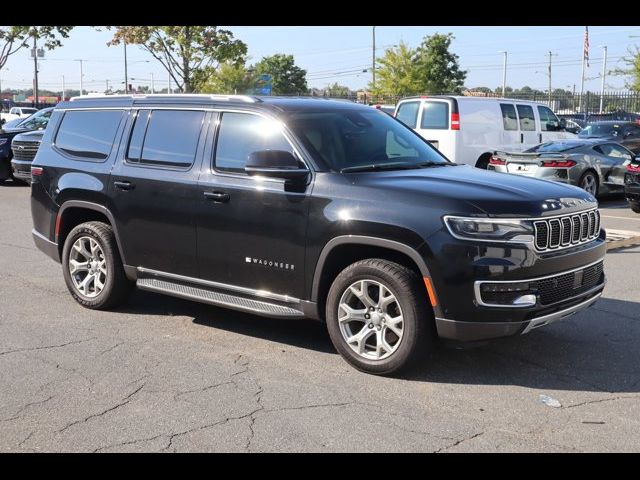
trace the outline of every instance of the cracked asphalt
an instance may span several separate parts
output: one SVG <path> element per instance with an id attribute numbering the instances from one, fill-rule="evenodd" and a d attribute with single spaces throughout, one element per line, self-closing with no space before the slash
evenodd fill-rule
<path id="1" fill-rule="evenodd" d="M 217 452 L 330 451 L 510 452 L 640 451 L 640 293 L 637 286 L 640 247 L 610 251 L 605 262 L 609 281 L 603 298 L 590 310 L 526 335 L 463 350 L 440 346 L 433 360 L 401 378 L 380 378 L 354 371 L 336 353 L 323 326 L 314 322 L 266 319 L 139 291 L 124 308 L 110 312 L 89 311 L 76 304 L 67 293 L 60 266 L 38 251 L 32 243 L 28 188 L 5 184 L 0 190 L 0 451 L 36 452 L 197 451 Z M 616 199 L 603 202 L 603 223 L 611 228 L 640 228 L 640 219 Z M 550 396 L 562 404 L 558 409 L 541 402 L 540 395 Z"/>

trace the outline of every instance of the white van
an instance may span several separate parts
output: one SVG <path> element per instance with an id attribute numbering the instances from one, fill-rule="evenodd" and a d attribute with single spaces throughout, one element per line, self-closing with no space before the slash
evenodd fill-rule
<path id="1" fill-rule="evenodd" d="M 493 151 L 498 150 L 513 152 L 518 152 L 547 141 L 559 139 L 575 138 L 575 135 L 564 130 L 563 125 L 550 108 L 537 102 L 498 98 L 455 96 L 422 96 L 404 98 L 398 102 L 394 116 L 412 128 L 437 148 L 450 160 L 482 168 L 486 167 Z"/>

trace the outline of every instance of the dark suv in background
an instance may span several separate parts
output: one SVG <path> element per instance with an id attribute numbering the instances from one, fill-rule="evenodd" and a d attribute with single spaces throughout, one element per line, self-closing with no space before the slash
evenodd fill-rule
<path id="1" fill-rule="evenodd" d="M 124 302 L 133 287 L 271 317 L 317 319 L 325 322 L 337 351 L 356 368 L 379 375 L 397 371 L 429 352 L 436 337 L 469 341 L 521 334 L 568 316 L 593 304 L 603 292 L 605 240 L 594 196 L 574 186 L 496 173 L 452 163 L 412 130 L 382 111 L 352 103 L 307 99 L 203 95 L 154 95 L 138 96 L 84 97 L 57 105 L 32 166 L 31 199 L 35 245 L 61 264 L 70 294 L 84 307 L 108 310 Z"/>
<path id="2" fill-rule="evenodd" d="M 39 111 L 23 120 L 18 124 L 10 128 L 2 128 L 0 131 L 0 182 L 14 177 L 11 161 L 13 157 L 12 146 L 12 140 L 18 135 L 25 132 L 37 131 L 41 131 L 45 129 L 53 111 L 53 106 Z M 18 180 L 28 181 L 28 177 L 24 175 L 19 175 Z M 35 155 L 34 151 L 31 160 Z"/>

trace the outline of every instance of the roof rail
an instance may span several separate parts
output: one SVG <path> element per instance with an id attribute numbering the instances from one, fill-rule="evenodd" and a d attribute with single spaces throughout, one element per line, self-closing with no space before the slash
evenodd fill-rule
<path id="1" fill-rule="evenodd" d="M 181 98 L 193 97 L 195 98 L 228 101 L 238 101 L 250 103 L 263 102 L 260 98 L 248 95 L 234 95 L 212 94 L 166 94 L 126 94 L 104 95 L 84 95 L 72 97 L 71 96 L 70 101 L 89 99 L 120 98 L 138 99 L 147 98 L 166 98 L 170 97 Z"/>

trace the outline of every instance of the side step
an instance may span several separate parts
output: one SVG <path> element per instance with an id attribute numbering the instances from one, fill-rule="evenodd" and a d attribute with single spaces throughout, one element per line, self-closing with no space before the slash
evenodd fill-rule
<path id="1" fill-rule="evenodd" d="M 277 318 L 305 318 L 304 312 L 291 307 L 247 298 L 211 290 L 199 286 L 187 285 L 157 278 L 139 278 L 136 282 L 137 286 L 141 289 L 214 305 L 247 312 L 259 315 Z"/>

